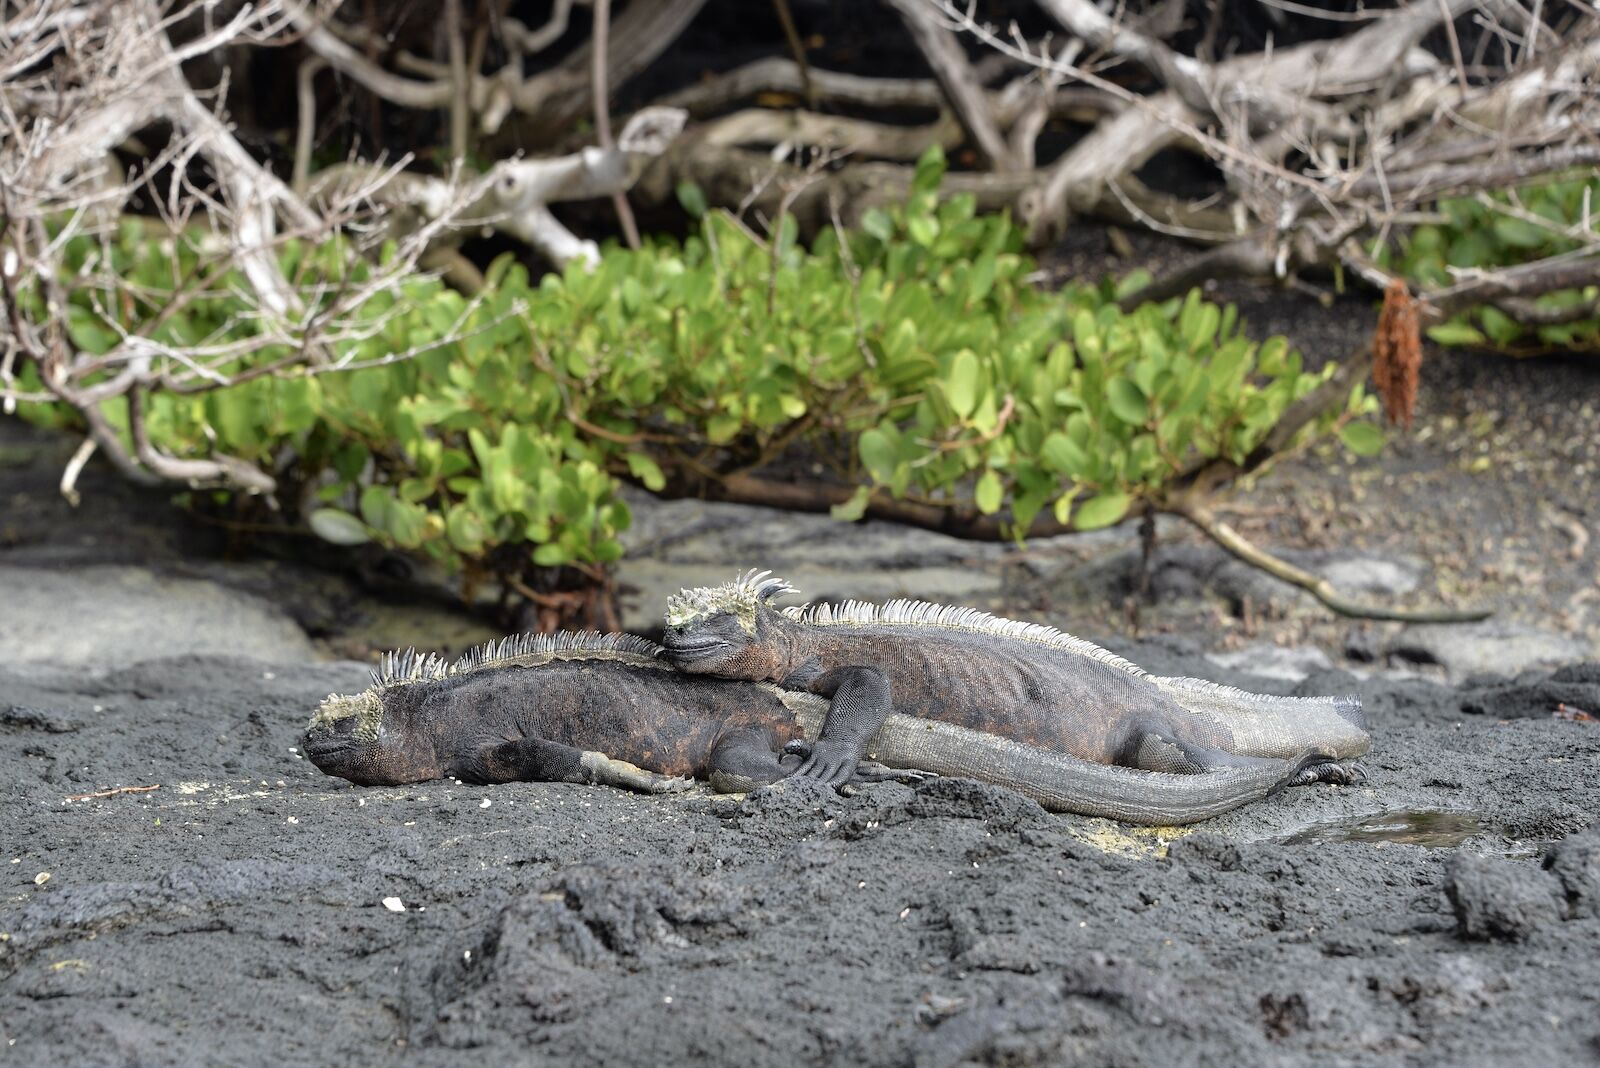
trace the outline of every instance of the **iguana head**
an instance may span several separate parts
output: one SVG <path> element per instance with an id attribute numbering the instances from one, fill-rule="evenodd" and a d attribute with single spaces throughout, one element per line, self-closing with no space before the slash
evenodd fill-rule
<path id="1" fill-rule="evenodd" d="M 682 590 L 668 600 L 663 641 L 668 661 L 679 671 L 754 681 L 779 681 L 787 672 L 783 617 L 769 602 L 780 594 L 797 592 L 791 585 L 767 572 L 752 570 L 724 585 Z"/>
<path id="2" fill-rule="evenodd" d="M 440 778 L 445 773 L 431 731 L 422 728 L 412 702 L 399 698 L 400 684 L 382 682 L 356 695 L 330 695 L 315 711 L 302 741 L 304 754 L 323 772 L 363 785 L 392 785 Z M 426 659 L 410 654 L 419 664 L 415 678 L 426 678 Z"/>

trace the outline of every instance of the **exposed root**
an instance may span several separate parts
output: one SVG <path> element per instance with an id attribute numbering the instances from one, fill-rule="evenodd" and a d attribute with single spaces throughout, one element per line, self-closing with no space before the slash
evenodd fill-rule
<path id="1" fill-rule="evenodd" d="M 1480 621 L 1493 614 L 1489 609 L 1458 610 L 1441 608 L 1405 609 L 1363 603 L 1340 594 L 1328 580 L 1270 554 L 1245 539 L 1227 523 L 1221 520 L 1205 505 L 1190 500 L 1168 505 L 1170 510 L 1191 522 L 1224 549 L 1245 562 L 1310 593 L 1334 612 L 1350 617 L 1424 623 L 1458 623 Z"/>

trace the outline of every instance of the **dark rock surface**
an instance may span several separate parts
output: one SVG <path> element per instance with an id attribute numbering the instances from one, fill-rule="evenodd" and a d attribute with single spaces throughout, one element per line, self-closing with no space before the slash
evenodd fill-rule
<path id="1" fill-rule="evenodd" d="M 1541 716 L 1503 721 L 1461 713 L 1463 692 L 1419 680 L 1358 680 L 1335 670 L 1276 684 L 1222 670 L 1178 644 L 1119 644 L 1146 665 L 1285 690 L 1363 689 L 1378 737 L 1366 786 L 1301 788 L 1180 835 L 1053 815 L 1006 789 L 954 780 L 873 786 L 849 798 L 797 781 L 739 799 L 701 794 L 655 799 L 599 788 L 530 783 L 477 789 L 447 782 L 364 790 L 322 777 L 292 750 L 309 709 L 327 692 L 363 686 L 361 665 L 282 666 L 213 657 L 169 658 L 97 675 L 30 668 L 0 673 L 0 777 L 8 818 L 0 839 L 0 1046 L 16 1064 L 129 1065 L 521 1064 L 902 1065 L 1012 1064 L 1541 1065 L 1596 1063 L 1600 1030 L 1599 830 L 1584 831 L 1600 809 L 1600 727 Z M 1464 903 L 1493 924 L 1515 927 L 1515 940 L 1461 938 L 1455 913 Z M 67 800 L 113 787 L 158 785 L 159 791 Z M 1439 813 L 1454 813 L 1451 836 L 1434 831 Z"/>
<path id="2" fill-rule="evenodd" d="M 1444 887 L 1456 917 L 1458 934 L 1468 939 L 1526 940 L 1536 929 L 1560 919 L 1562 911 L 1557 880 L 1545 872 L 1509 860 L 1463 853 L 1453 857 L 1446 869 Z"/>

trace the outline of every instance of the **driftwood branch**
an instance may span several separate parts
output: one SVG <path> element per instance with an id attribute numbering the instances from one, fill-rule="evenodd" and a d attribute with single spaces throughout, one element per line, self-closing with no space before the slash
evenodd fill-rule
<path id="1" fill-rule="evenodd" d="M 614 146 L 611 131 L 609 81 L 607 75 L 607 64 L 610 11 L 610 0 L 593 0 L 592 73 L 592 89 L 597 142 L 602 152 L 612 150 Z M 635 220 L 623 189 L 619 188 L 611 190 L 611 198 L 629 248 L 636 249 L 640 248 L 640 238 Z"/>
<path id="2" fill-rule="evenodd" d="M 446 69 L 423 79 L 396 74 L 365 58 L 301 0 L 284 0 L 287 15 L 306 46 L 330 65 L 385 101 L 412 109 L 447 109 L 459 96 L 477 117 L 480 131 L 494 134 L 509 111 L 521 112 L 542 131 L 563 131 L 595 107 L 593 44 L 587 42 L 549 69 L 528 77 L 520 70 L 522 53 L 540 50 L 565 30 L 571 0 L 557 5 L 549 25 L 536 34 L 512 20 L 513 61 L 495 75 L 465 70 L 459 87 Z M 609 28 L 602 64 L 607 92 L 614 90 L 654 61 L 696 16 L 706 0 L 634 0 Z"/>
<path id="3" fill-rule="evenodd" d="M 385 225 L 396 234 L 415 234 L 424 223 L 436 223 L 432 247 L 457 241 L 461 232 L 494 229 L 525 241 L 560 267 L 577 258 L 592 264 L 599 261 L 598 245 L 571 233 L 548 209 L 549 203 L 609 196 L 629 187 L 647 160 L 666 151 L 681 130 L 685 115 L 676 109 L 654 108 L 634 114 L 611 147 L 593 147 L 558 158 L 500 161 L 471 186 L 474 194 L 462 200 L 460 182 L 363 164 L 343 164 L 320 171 L 310 189 L 314 199 L 349 199 L 355 190 L 385 209 Z"/>
<path id="4" fill-rule="evenodd" d="M 961 126 L 990 167 L 999 171 L 1010 171 L 1018 169 L 1012 152 L 996 122 L 980 83 L 955 35 L 941 24 L 934 12 L 923 0 L 886 0 L 899 15 L 930 66 Z"/>

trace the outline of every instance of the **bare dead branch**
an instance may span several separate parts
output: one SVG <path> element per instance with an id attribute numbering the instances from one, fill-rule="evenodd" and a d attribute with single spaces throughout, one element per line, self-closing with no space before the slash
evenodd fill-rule
<path id="1" fill-rule="evenodd" d="M 686 116 L 675 109 L 651 108 L 632 116 L 611 148 L 590 148 L 567 156 L 548 159 L 500 161 L 467 189 L 449 180 L 353 163 L 321 170 L 312 184 L 312 197 L 371 200 L 386 207 L 385 224 L 395 233 L 417 233 L 427 223 L 436 224 L 431 233 L 434 243 L 451 240 L 460 231 L 493 228 L 512 235 L 534 247 L 560 267 L 577 257 L 591 263 L 598 261 L 598 246 L 571 233 L 547 210 L 548 203 L 605 196 L 629 187 L 646 160 L 665 151 L 680 132 Z"/>
<path id="2" fill-rule="evenodd" d="M 613 146 L 610 121 L 609 84 L 606 73 L 610 14 L 610 0 L 593 0 L 592 77 L 597 142 L 602 151 L 610 150 Z M 619 188 L 611 190 L 611 198 L 628 246 L 636 251 L 640 246 L 640 239 L 636 223 L 624 191 Z"/>
<path id="3" fill-rule="evenodd" d="M 695 118 L 708 116 L 763 93 L 803 95 L 805 82 L 795 61 L 771 56 L 747 64 L 716 77 L 673 92 L 656 102 L 662 106 L 682 108 Z M 941 109 L 946 100 L 937 80 L 862 76 L 810 67 L 808 73 L 818 104 L 871 109 Z M 982 85 L 1016 62 L 1007 57 L 992 53 L 972 65 L 974 75 Z M 1079 107 L 1099 106 L 1113 110 L 1119 105 L 1107 102 L 1103 93 L 1066 93 L 1066 97 Z"/>
<path id="4" fill-rule="evenodd" d="M 992 169 L 1004 172 L 1019 169 L 1010 148 L 1002 134 L 975 73 L 972 69 L 957 38 L 939 22 L 934 11 L 922 0 L 886 0 L 900 16 L 928 63 L 945 96 L 971 141 Z"/>

